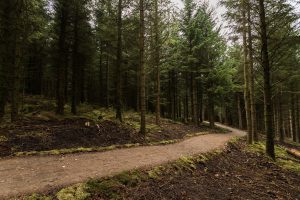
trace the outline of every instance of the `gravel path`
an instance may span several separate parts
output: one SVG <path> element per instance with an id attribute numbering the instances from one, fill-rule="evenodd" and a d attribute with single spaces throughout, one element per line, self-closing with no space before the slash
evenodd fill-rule
<path id="1" fill-rule="evenodd" d="M 98 178 L 116 174 L 125 171 L 140 168 L 153 166 L 176 160 L 183 156 L 188 156 L 196 154 L 208 152 L 218 148 L 222 148 L 228 141 L 234 137 L 244 136 L 246 132 L 220 125 L 219 126 L 232 130 L 230 134 L 212 134 L 199 136 L 188 139 L 176 144 L 161 146 L 138 147 L 129 149 L 122 149 L 104 152 L 80 154 L 74 154 L 62 156 L 56 156 L 12 158 L 0 160 L 0 199 L 15 197 L 20 195 L 29 194 L 36 192 L 44 192 L 52 189 L 86 181 L 91 178 Z"/>

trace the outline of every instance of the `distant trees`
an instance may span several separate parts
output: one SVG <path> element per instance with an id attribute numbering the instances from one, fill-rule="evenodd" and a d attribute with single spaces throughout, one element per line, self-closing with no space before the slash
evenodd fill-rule
<path id="1" fill-rule="evenodd" d="M 293 128 L 293 122 L 298 123 L 296 119 L 294 120 L 293 105 L 292 97 L 287 99 L 290 95 L 283 96 L 283 90 L 288 90 L 285 94 L 297 93 L 295 89 L 290 89 L 290 83 L 297 84 L 299 79 L 288 80 L 287 78 L 291 68 L 295 63 L 299 64 L 299 60 L 293 58 L 293 54 L 298 54 L 299 45 L 295 36 L 295 32 L 298 27 L 297 18 L 293 6 L 287 1 L 272 1 L 266 0 L 262 1 L 240 0 L 227 0 L 221 2 L 228 8 L 227 17 L 231 24 L 234 32 L 243 36 L 236 35 L 231 38 L 239 44 L 242 39 L 244 58 L 244 74 L 245 98 L 244 98 L 248 131 L 249 143 L 258 139 L 257 131 L 264 131 L 267 136 L 267 152 L 269 156 L 274 158 L 274 137 L 277 135 L 282 142 L 285 137 L 291 137 L 293 130 L 297 132 L 297 128 Z M 292 71 L 298 75 L 299 67 L 295 67 Z"/>

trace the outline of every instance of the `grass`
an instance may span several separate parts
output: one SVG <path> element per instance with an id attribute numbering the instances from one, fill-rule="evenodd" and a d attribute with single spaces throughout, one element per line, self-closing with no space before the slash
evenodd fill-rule
<path id="1" fill-rule="evenodd" d="M 278 145 L 275 145 L 275 149 L 276 161 L 274 161 L 274 163 L 283 168 L 289 170 L 297 172 L 300 172 L 300 160 L 295 159 L 294 157 L 287 153 L 286 148 L 282 146 Z M 265 150 L 266 148 L 264 143 L 262 142 L 260 142 L 249 146 L 248 149 L 249 150 L 253 152 L 256 152 L 261 154 L 265 154 Z"/>

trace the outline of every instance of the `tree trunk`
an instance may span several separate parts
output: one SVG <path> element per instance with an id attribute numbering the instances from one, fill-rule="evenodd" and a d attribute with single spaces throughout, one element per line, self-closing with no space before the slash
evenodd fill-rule
<path id="1" fill-rule="evenodd" d="M 255 100 L 254 77 L 254 70 L 253 51 L 253 40 L 252 36 L 251 19 L 251 5 L 249 0 L 248 0 L 247 11 L 248 31 L 248 36 L 249 64 L 249 81 L 250 87 L 249 85 L 250 91 L 250 100 L 251 120 L 251 129 L 252 133 L 251 134 L 253 138 L 253 141 L 256 142 L 258 141 L 258 137 L 256 124 L 256 104 Z"/>
<path id="2" fill-rule="evenodd" d="M 110 85 L 109 82 L 110 84 L 109 79 L 109 68 L 110 62 L 109 55 L 107 55 L 106 66 L 106 76 L 105 80 L 106 82 L 105 86 L 106 86 L 105 92 L 106 90 L 105 97 L 105 101 L 106 99 L 105 105 L 107 109 L 110 105 L 110 93 L 109 89 Z"/>
<path id="3" fill-rule="evenodd" d="M 280 92 L 280 95 L 278 97 L 278 105 L 277 103 L 278 111 L 278 125 L 279 137 L 279 141 L 282 143 L 284 143 L 284 133 L 283 120 L 282 105 L 281 98 L 282 100 L 282 95 Z"/>
<path id="4" fill-rule="evenodd" d="M 78 51 L 78 45 L 79 47 L 78 40 L 78 17 L 79 17 L 78 14 L 79 10 L 78 5 L 79 7 L 78 2 L 75 2 L 75 7 L 74 26 L 73 32 L 74 36 L 73 40 L 72 57 L 72 97 L 71 110 L 72 114 L 76 115 L 77 113 L 78 95 L 78 73 L 79 75 L 78 66 L 78 56 L 79 58 Z"/>
<path id="5" fill-rule="evenodd" d="M 188 96 L 189 83 L 188 72 L 184 72 L 185 74 L 185 90 L 184 105 L 184 123 L 188 123 L 189 117 L 189 96 L 188 98 L 189 94 Z"/>
<path id="6" fill-rule="evenodd" d="M 99 103 L 102 107 L 104 104 L 104 98 L 103 91 L 104 93 L 103 77 L 103 49 L 102 42 L 99 43 L 101 43 L 100 46 L 100 51 L 99 66 L 99 91 L 100 89 L 99 94 Z"/>
<path id="7" fill-rule="evenodd" d="M 193 122 L 196 126 L 198 123 L 197 110 L 198 106 L 197 99 L 198 101 L 197 94 L 197 83 L 195 75 L 195 73 L 192 73 L 192 97 L 193 101 L 192 99 L 193 107 L 192 105 L 193 112 L 192 110 L 193 117 L 192 115 L 193 121 Z"/>
<path id="8" fill-rule="evenodd" d="M 298 143 L 300 143 L 300 120 L 299 122 L 300 118 L 300 114 L 299 103 L 299 99 L 297 94 L 296 99 L 296 127 L 297 131 Z"/>
<path id="9" fill-rule="evenodd" d="M 291 114 L 291 130 L 294 143 L 295 142 L 297 142 L 297 138 L 296 125 L 296 113 L 295 108 L 296 110 L 295 103 L 295 95 L 293 94 L 291 94 L 290 98 Z"/>
<path id="10" fill-rule="evenodd" d="M 247 136 L 247 140 L 249 144 L 252 144 L 253 142 L 251 118 L 251 106 L 250 97 L 249 78 L 249 68 L 248 55 L 247 36 L 247 27 L 246 8 L 246 0 L 243 0 L 243 7 L 242 11 L 243 21 L 243 39 L 244 59 L 244 93 L 245 107 L 246 113 L 247 129 L 248 133 Z"/>
<path id="11" fill-rule="evenodd" d="M 208 114 L 210 126 L 212 128 L 216 127 L 215 126 L 215 120 L 214 105 L 214 99 L 212 94 L 208 94 Z"/>
<path id="12" fill-rule="evenodd" d="M 243 124 L 242 113 L 241 106 L 241 102 L 240 98 L 241 98 L 239 94 L 237 94 L 237 103 L 238 111 L 238 115 L 239 129 L 243 129 Z"/>
<path id="13" fill-rule="evenodd" d="M 116 97 L 115 101 L 116 105 L 116 118 L 121 122 L 123 121 L 122 116 L 122 89 L 121 84 L 122 70 L 122 0 L 119 0 L 118 5 L 118 38 L 117 53 L 117 57 L 116 76 Z"/>
<path id="14" fill-rule="evenodd" d="M 266 16 L 265 9 L 264 0 L 259 0 L 259 4 L 260 24 L 261 39 L 262 49 L 261 48 L 262 56 L 262 64 L 264 71 L 264 97 L 265 113 L 266 127 L 267 135 L 266 148 L 266 152 L 271 158 L 275 159 L 274 140 L 273 124 L 272 119 L 273 112 L 272 105 L 272 98 L 271 83 L 270 66 L 269 59 L 268 46 L 267 31 Z"/>
<path id="15" fill-rule="evenodd" d="M 159 125 L 160 125 L 160 99 L 161 91 L 160 86 L 161 88 L 160 77 L 160 53 L 159 32 L 159 21 L 158 4 L 158 0 L 154 0 L 155 17 L 154 21 L 155 37 L 155 56 L 154 60 L 156 68 L 156 124 Z"/>
<path id="16" fill-rule="evenodd" d="M 140 44 L 139 43 L 140 47 L 140 103 L 141 121 L 140 132 L 143 137 L 146 135 L 146 96 L 145 85 L 146 79 L 144 65 L 144 56 L 145 48 L 144 50 L 145 36 L 145 26 L 144 0 L 140 0 Z"/>
<path id="17" fill-rule="evenodd" d="M 63 1 L 61 10 L 60 21 L 59 43 L 58 45 L 59 51 L 58 50 L 57 77 L 57 114 L 62 115 L 64 114 L 65 96 L 66 75 L 66 69 L 68 64 L 67 55 L 66 38 L 67 32 L 66 28 L 69 14 L 67 6 L 68 2 L 64 1 Z"/>

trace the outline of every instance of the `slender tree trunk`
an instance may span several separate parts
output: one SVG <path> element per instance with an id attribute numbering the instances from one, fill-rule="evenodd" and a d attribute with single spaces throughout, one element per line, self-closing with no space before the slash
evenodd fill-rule
<path id="1" fill-rule="evenodd" d="M 266 129 L 267 135 L 266 148 L 266 152 L 271 158 L 275 159 L 274 140 L 274 135 L 272 117 L 273 114 L 272 103 L 271 78 L 270 71 L 269 55 L 268 50 L 267 28 L 264 0 L 259 0 L 259 4 L 260 24 L 261 39 L 262 49 L 262 64 L 264 71 L 264 99 L 265 111 Z"/>
<path id="2" fill-rule="evenodd" d="M 280 95 L 278 97 L 278 123 L 279 137 L 279 141 L 282 143 L 284 143 L 284 138 L 285 140 L 284 136 L 283 119 L 282 107 L 282 103 L 281 98 L 282 100 L 282 95 L 280 92 Z"/>
<path id="3" fill-rule="evenodd" d="M 212 128 L 216 127 L 215 126 L 215 120 L 214 105 L 214 99 L 212 94 L 208 94 L 208 114 L 210 126 Z"/>
<path id="4" fill-rule="evenodd" d="M 192 99 L 193 107 L 192 105 L 193 112 L 192 110 L 193 118 L 192 116 L 193 120 L 193 122 L 196 126 L 198 124 L 197 109 L 198 107 L 197 98 L 198 100 L 197 95 L 197 83 L 195 75 L 195 73 L 192 73 L 192 97 L 193 101 Z"/>
<path id="5" fill-rule="evenodd" d="M 297 93 L 296 100 L 296 122 L 297 134 L 299 144 L 300 142 L 300 121 L 299 123 L 300 118 L 300 114 L 299 101 L 298 95 Z"/>
<path id="6" fill-rule="evenodd" d="M 116 89 L 117 89 L 116 93 L 116 97 L 115 101 L 116 105 L 116 118 L 121 122 L 123 121 L 122 116 L 122 89 L 121 85 L 122 69 L 122 0 L 119 0 L 118 5 L 118 37 L 117 58 L 116 77 Z"/>
<path id="7" fill-rule="evenodd" d="M 106 86 L 105 92 L 106 90 L 105 98 L 106 102 L 105 105 L 107 109 L 110 105 L 110 93 L 109 89 L 110 85 L 109 82 L 110 84 L 109 79 L 109 70 L 110 72 L 109 68 L 110 62 L 109 55 L 107 55 L 106 66 L 106 75 L 105 73 L 106 77 L 105 79 L 106 81 L 105 87 Z"/>
<path id="8" fill-rule="evenodd" d="M 189 85 L 188 87 L 189 83 L 188 72 L 185 72 L 185 91 L 184 106 L 184 123 L 187 123 L 189 119 L 189 99 L 188 95 L 189 97 L 188 93 Z"/>
<path id="9" fill-rule="evenodd" d="M 79 6 L 77 2 L 74 3 L 76 3 L 75 7 L 74 26 L 73 32 L 74 36 L 73 41 L 73 46 L 72 51 L 73 49 L 72 56 L 72 97 L 71 110 L 72 114 L 76 115 L 77 113 L 78 95 L 78 84 L 77 84 L 79 80 L 78 79 L 78 56 L 79 58 L 78 51 L 78 19 L 78 11 L 78 5 Z"/>
<path id="10" fill-rule="evenodd" d="M 290 99 L 291 103 L 290 101 L 291 111 L 291 126 L 293 141 L 296 142 L 297 142 L 297 138 L 296 125 L 296 112 L 295 108 L 296 110 L 295 103 L 295 95 L 293 94 L 291 94 Z"/>
<path id="11" fill-rule="evenodd" d="M 21 46 L 22 42 L 21 38 L 23 27 L 22 20 L 22 14 L 24 10 L 24 6 L 23 1 L 12 1 L 7 2 L 7 6 L 5 11 L 8 15 L 6 20 L 7 25 L 6 30 L 3 34 L 7 36 L 5 44 L 6 44 L 5 54 L 6 58 L 4 58 L 4 65 L 6 65 L 8 71 L 8 75 L 10 79 L 8 79 L 10 95 L 11 111 L 11 121 L 13 122 L 19 120 L 19 108 L 20 86 L 21 64 L 21 55 L 22 57 Z"/>
<path id="12" fill-rule="evenodd" d="M 99 66 L 99 87 L 100 85 L 99 91 L 100 89 L 99 95 L 100 93 L 99 97 L 100 105 L 103 106 L 104 104 L 104 97 L 103 93 L 104 89 L 103 80 L 103 47 L 101 42 L 100 47 L 100 51 Z"/>
<path id="13" fill-rule="evenodd" d="M 141 121 L 140 132 L 142 136 L 145 136 L 146 134 L 146 96 L 145 85 L 146 79 L 144 65 L 144 56 L 145 48 L 144 50 L 145 36 L 145 26 L 144 0 L 140 0 L 140 44 L 140 103 L 141 117 Z"/>
<path id="14" fill-rule="evenodd" d="M 251 133 L 254 142 L 257 142 L 258 140 L 256 117 L 256 104 L 255 100 L 254 77 L 254 70 L 253 51 L 253 40 L 252 36 L 251 19 L 251 5 L 249 0 L 248 0 L 247 11 L 248 31 L 249 59 L 249 74 L 250 94 L 250 98 L 251 122 L 251 129 L 252 133 Z"/>
<path id="15" fill-rule="evenodd" d="M 2 121 L 5 114 L 6 99 L 6 95 L 4 90 L 4 86 L 1 82 L 0 91 L 1 89 L 0 94 L 0 122 Z"/>
<path id="16" fill-rule="evenodd" d="M 159 31 L 159 19 L 158 4 L 158 0 L 154 0 L 155 17 L 154 21 L 155 37 L 155 57 L 156 75 L 156 124 L 159 125 L 160 125 L 160 99 L 161 91 L 160 86 L 161 88 L 160 77 L 160 52 Z"/>
<path id="17" fill-rule="evenodd" d="M 237 94 L 237 100 L 238 112 L 238 116 L 239 128 L 242 129 L 243 129 L 243 121 L 242 116 L 241 103 L 241 99 L 239 98 L 241 98 L 239 94 Z"/>
<path id="18" fill-rule="evenodd" d="M 57 73 L 57 114 L 62 115 L 64 114 L 65 97 L 66 73 L 66 69 L 68 64 L 67 55 L 66 39 L 67 31 L 66 29 L 69 12 L 68 14 L 67 2 L 64 1 L 61 10 L 60 22 L 59 43 L 58 59 L 57 68 L 58 66 Z"/>
<path id="19" fill-rule="evenodd" d="M 245 103 L 246 117 L 248 134 L 247 135 L 247 140 L 249 144 L 252 144 L 253 142 L 252 130 L 251 119 L 251 106 L 250 97 L 249 78 L 249 68 L 248 55 L 247 36 L 247 27 L 246 8 L 246 0 L 243 0 L 243 7 L 242 11 L 243 21 L 243 39 L 244 59 L 244 95 Z"/>
<path id="20" fill-rule="evenodd" d="M 20 87 L 20 76 L 21 54 L 21 50 L 20 43 L 17 38 L 18 36 L 18 34 L 17 33 L 15 40 L 15 61 L 13 66 L 11 70 L 12 81 L 11 84 L 11 121 L 14 122 L 18 120 L 19 118 L 19 107 Z"/>
<path id="21" fill-rule="evenodd" d="M 11 55 L 11 40 L 12 40 L 10 28 L 11 18 L 13 14 L 12 11 L 11 5 L 12 1 L 8 1 L 8 2 L 3 4 L 6 5 L 1 8 L 0 8 L 3 13 L 0 17 L 1 21 L 0 19 L 1 24 L 0 24 L 2 36 L 0 50 L 1 50 L 0 54 L 1 60 L 0 67 L 0 118 L 0 122 L 1 122 L 5 114 L 5 107 L 8 95 L 8 78 L 10 73 L 9 70 L 11 67 L 10 61 Z"/>

